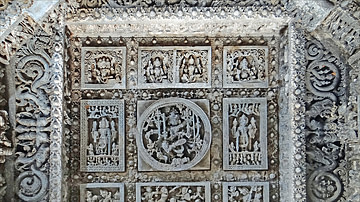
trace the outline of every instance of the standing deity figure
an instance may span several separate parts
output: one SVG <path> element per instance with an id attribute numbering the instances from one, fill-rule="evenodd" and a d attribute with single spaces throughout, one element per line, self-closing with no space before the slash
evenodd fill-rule
<path id="1" fill-rule="evenodd" d="M 93 124 L 92 131 L 91 132 L 94 143 L 96 144 L 97 140 L 99 136 L 97 129 L 97 123 L 94 119 Z"/>
<path id="2" fill-rule="evenodd" d="M 243 114 L 240 118 L 240 121 L 238 129 L 239 133 L 240 133 L 238 142 L 236 143 L 239 143 L 239 147 L 240 147 L 242 151 L 246 151 L 249 143 L 249 137 L 247 131 L 248 118 Z"/>
<path id="3" fill-rule="evenodd" d="M 106 148 L 108 144 L 108 136 L 110 136 L 110 133 L 109 124 L 105 117 L 103 117 L 100 122 L 99 130 L 100 136 L 98 147 L 99 150 L 101 154 L 106 154 L 107 148 Z"/>
<path id="4" fill-rule="evenodd" d="M 252 117 L 250 121 L 250 123 L 248 127 L 249 142 L 249 146 L 248 149 L 251 150 L 252 148 L 251 149 L 252 145 L 252 139 L 254 139 L 257 131 L 256 121 L 254 117 Z"/>

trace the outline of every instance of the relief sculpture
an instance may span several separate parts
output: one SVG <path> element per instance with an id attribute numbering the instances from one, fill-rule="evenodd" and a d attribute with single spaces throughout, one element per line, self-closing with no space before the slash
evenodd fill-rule
<path id="1" fill-rule="evenodd" d="M 267 61 L 268 55 L 268 51 L 267 47 L 237 47 L 225 46 L 224 49 L 224 75 L 226 75 L 224 79 L 224 87 L 245 87 L 249 88 L 262 87 L 267 87 L 268 83 L 267 78 L 268 70 Z"/>
<path id="2" fill-rule="evenodd" d="M 91 171 L 124 171 L 124 150 L 123 152 L 124 145 L 124 141 L 123 139 L 124 135 L 123 120 L 124 122 L 123 111 L 124 109 L 123 102 L 119 101 L 105 100 L 99 101 L 91 100 L 81 101 L 82 118 L 81 127 L 83 127 L 82 132 L 82 165 L 81 163 L 82 170 Z"/>
<path id="3" fill-rule="evenodd" d="M 126 79 L 125 78 L 125 71 L 126 57 L 125 48 L 114 48 L 106 47 L 108 48 L 88 47 L 82 47 L 82 59 L 81 57 L 82 64 L 82 78 L 81 80 L 82 88 L 125 88 Z"/>
<path id="4" fill-rule="evenodd" d="M 266 168 L 267 163 L 264 163 L 266 158 L 266 123 L 266 99 L 255 99 L 247 98 L 239 99 L 229 98 L 224 100 L 224 131 L 225 129 L 224 138 L 224 162 L 225 160 L 224 168 L 229 169 L 247 169 L 251 168 L 256 169 Z"/>
<path id="5" fill-rule="evenodd" d="M 203 158 L 210 146 L 211 128 L 208 118 L 201 108 L 194 103 L 190 101 L 182 99 L 163 99 L 155 103 L 143 112 L 138 123 L 138 126 L 141 138 L 137 139 L 137 143 L 140 149 L 140 153 L 143 160 L 147 162 L 153 169 L 168 171 L 175 170 L 184 170 L 195 166 Z"/>
<path id="6" fill-rule="evenodd" d="M 211 54 L 210 47 L 180 47 L 175 46 L 171 47 L 156 47 L 158 48 L 141 47 L 139 57 L 139 88 L 166 88 L 170 87 L 174 88 L 187 87 L 195 88 L 202 87 L 210 87 L 211 63 Z"/>
<path id="7" fill-rule="evenodd" d="M 124 184 L 122 183 L 90 183 L 88 184 L 81 184 L 80 187 L 80 191 L 81 195 L 80 202 L 124 202 Z"/>
<path id="8" fill-rule="evenodd" d="M 178 77 L 181 83 L 207 83 L 209 80 L 209 72 L 208 72 L 210 68 L 208 66 L 210 61 L 209 60 L 209 54 L 210 54 L 208 50 L 194 50 L 192 51 L 180 50 L 176 52 L 176 56 L 177 68 L 179 72 L 179 76 Z"/>
<path id="9" fill-rule="evenodd" d="M 224 202 L 268 202 L 269 200 L 268 196 L 269 194 L 269 186 L 268 182 L 231 182 L 227 183 L 223 183 L 223 186 Z"/>
<path id="10" fill-rule="evenodd" d="M 209 194 L 210 184 L 207 182 L 195 183 L 177 182 L 172 183 L 138 183 L 136 188 L 137 196 L 137 202 L 143 201 L 150 202 L 174 202 L 181 201 L 206 202 L 210 201 L 210 192 Z"/>

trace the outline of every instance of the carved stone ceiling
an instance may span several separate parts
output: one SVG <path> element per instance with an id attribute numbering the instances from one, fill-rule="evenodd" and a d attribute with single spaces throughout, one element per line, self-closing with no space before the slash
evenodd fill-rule
<path id="1" fill-rule="evenodd" d="M 46 1 L 0 0 L 0 42 L 0 200 L 31 201 L 196 201 L 360 201 L 359 166 L 360 162 L 359 141 L 359 54 L 360 40 L 359 1 L 261 0 L 220 1 L 216 0 L 94 0 Z"/>

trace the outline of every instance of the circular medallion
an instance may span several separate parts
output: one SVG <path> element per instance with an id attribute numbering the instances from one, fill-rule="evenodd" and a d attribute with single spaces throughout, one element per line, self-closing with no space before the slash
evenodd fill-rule
<path id="1" fill-rule="evenodd" d="M 211 141 L 211 126 L 208 117 L 202 109 L 198 105 L 191 101 L 179 98 L 166 98 L 158 101 L 149 106 L 142 114 L 138 123 L 138 127 L 140 138 L 136 139 L 140 154 L 143 160 L 154 169 L 165 171 L 175 171 L 186 170 L 193 167 L 200 162 L 209 150 Z"/>

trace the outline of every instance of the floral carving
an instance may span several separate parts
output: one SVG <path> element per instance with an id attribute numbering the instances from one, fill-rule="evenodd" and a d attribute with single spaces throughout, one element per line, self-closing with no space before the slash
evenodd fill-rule
<path id="1" fill-rule="evenodd" d="M 148 163 L 153 169 L 166 171 L 177 170 L 186 170 L 196 165 L 205 155 L 209 149 L 211 138 L 211 127 L 207 116 L 199 106 L 192 102 L 187 100 L 176 98 L 178 99 L 164 99 L 154 103 L 145 110 L 141 116 L 138 123 L 138 127 L 141 137 L 137 139 L 137 144 L 139 148 L 142 159 Z"/>

